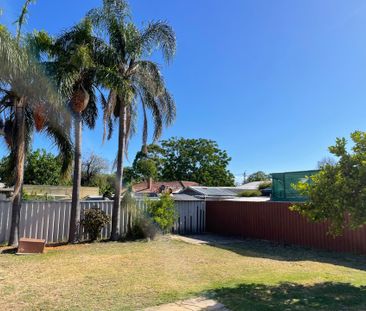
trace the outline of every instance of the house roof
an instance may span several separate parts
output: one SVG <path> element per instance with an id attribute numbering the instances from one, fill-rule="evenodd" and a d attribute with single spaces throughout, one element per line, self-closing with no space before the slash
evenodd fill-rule
<path id="1" fill-rule="evenodd" d="M 227 196 L 235 196 L 237 195 L 236 188 L 234 187 L 211 187 L 195 186 L 191 186 L 187 189 L 192 190 L 195 192 L 199 195 L 210 196 L 222 196 L 220 197 Z"/>
<path id="2" fill-rule="evenodd" d="M 176 193 L 188 187 L 193 186 L 198 186 L 199 184 L 195 182 L 189 181 L 153 181 L 150 189 L 147 181 L 136 184 L 135 183 L 132 187 L 132 191 L 136 193 L 160 193 L 162 188 L 165 187 L 165 189 L 171 189 L 173 193 Z"/>
<path id="3" fill-rule="evenodd" d="M 197 197 L 185 194 L 184 194 L 177 193 L 173 195 L 173 199 L 176 201 L 202 201 L 202 198 L 197 198 Z"/>
<path id="4" fill-rule="evenodd" d="M 243 190 L 258 190 L 260 185 L 265 182 L 270 182 L 270 180 L 266 181 L 260 181 L 250 182 L 239 186 L 236 188 Z"/>

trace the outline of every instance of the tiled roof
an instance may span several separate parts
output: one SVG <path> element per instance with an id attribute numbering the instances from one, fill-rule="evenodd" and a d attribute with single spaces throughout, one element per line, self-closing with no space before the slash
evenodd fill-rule
<path id="1" fill-rule="evenodd" d="M 199 186 L 199 184 L 195 182 L 187 181 L 153 181 L 150 189 L 147 182 L 148 181 L 136 184 L 135 183 L 132 187 L 132 191 L 136 193 L 160 193 L 163 188 L 167 189 L 171 189 L 173 193 L 176 193 L 188 187 L 193 186 Z"/>

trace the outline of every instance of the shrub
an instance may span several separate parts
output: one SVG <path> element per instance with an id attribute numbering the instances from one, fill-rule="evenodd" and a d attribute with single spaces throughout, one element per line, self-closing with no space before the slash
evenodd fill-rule
<path id="1" fill-rule="evenodd" d="M 163 233 L 168 233 L 173 226 L 177 216 L 176 214 L 174 202 L 173 198 L 168 194 L 163 194 L 159 200 L 154 201 L 152 200 L 148 201 L 148 207 L 147 211 L 153 222 L 159 226 Z"/>
<path id="2" fill-rule="evenodd" d="M 257 190 L 245 190 L 241 192 L 237 195 L 240 197 L 255 197 L 260 196 L 262 195 L 261 191 Z"/>
<path id="3" fill-rule="evenodd" d="M 154 240 L 158 232 L 158 229 L 156 225 L 149 219 L 145 217 L 138 217 L 134 222 L 129 230 L 127 234 L 127 238 L 134 239 L 144 239 L 148 238 L 149 239 Z"/>
<path id="4" fill-rule="evenodd" d="M 121 206 L 123 209 L 127 209 L 134 217 L 129 218 L 131 222 L 128 227 L 126 238 L 129 239 L 141 239 L 145 238 L 154 239 L 158 232 L 158 228 L 153 222 L 137 205 L 136 199 L 132 196 L 131 187 L 124 194 L 122 199 Z"/>
<path id="5" fill-rule="evenodd" d="M 268 188 L 271 188 L 272 184 L 272 182 L 270 181 L 264 181 L 266 182 L 262 182 L 259 186 L 258 189 L 261 190 Z"/>
<path id="6" fill-rule="evenodd" d="M 93 241 L 97 240 L 103 227 L 108 224 L 111 220 L 111 217 L 104 212 L 104 211 L 99 208 L 95 207 L 91 207 L 93 208 L 87 209 L 85 210 L 84 214 L 84 218 L 81 222 L 85 229 L 87 233 L 89 233 L 90 240 Z"/>

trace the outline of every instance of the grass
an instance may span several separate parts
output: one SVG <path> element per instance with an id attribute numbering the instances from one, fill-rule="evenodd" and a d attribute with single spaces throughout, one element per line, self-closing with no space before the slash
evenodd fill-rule
<path id="1" fill-rule="evenodd" d="M 216 298 L 232 310 L 353 310 L 366 309 L 366 265 L 365 257 L 311 251 L 300 248 L 276 246 L 262 242 L 251 241 L 218 247 L 203 245 L 193 245 L 169 239 L 162 239 L 154 242 L 105 243 L 87 244 L 49 248 L 45 255 L 23 256 L 8 254 L 0 254 L 0 296 L 1 310 L 139 310 L 145 307 L 200 295 L 205 295 Z"/>

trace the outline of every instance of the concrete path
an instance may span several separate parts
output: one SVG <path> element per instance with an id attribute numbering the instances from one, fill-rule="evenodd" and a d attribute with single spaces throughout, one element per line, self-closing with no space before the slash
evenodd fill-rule
<path id="1" fill-rule="evenodd" d="M 240 239 L 231 237 L 225 237 L 216 235 L 206 234 L 203 234 L 199 235 L 182 236 L 178 235 L 171 235 L 171 239 L 176 240 L 182 241 L 188 243 L 198 245 L 206 244 L 207 245 L 224 245 L 238 243 L 243 243 L 244 241 Z"/>
<path id="2" fill-rule="evenodd" d="M 203 310 L 212 311 L 231 311 L 222 304 L 217 302 L 217 301 L 203 297 L 199 297 L 197 298 L 191 299 L 163 305 L 158 306 L 145 309 L 144 311 L 199 311 Z"/>

